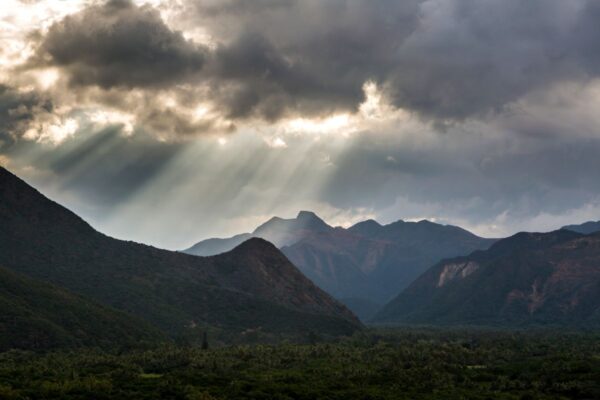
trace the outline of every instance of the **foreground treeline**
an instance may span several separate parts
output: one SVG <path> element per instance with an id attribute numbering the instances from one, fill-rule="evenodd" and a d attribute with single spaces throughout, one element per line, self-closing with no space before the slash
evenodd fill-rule
<path id="1" fill-rule="evenodd" d="M 600 334 L 536 333 L 410 330 L 406 331 L 368 331 L 336 342 L 225 347 L 209 349 L 182 347 L 164 347 L 148 350 L 108 353 L 94 350 L 41 354 L 13 350 L 0 354 L 0 399 L 327 399 L 600 399 Z"/>

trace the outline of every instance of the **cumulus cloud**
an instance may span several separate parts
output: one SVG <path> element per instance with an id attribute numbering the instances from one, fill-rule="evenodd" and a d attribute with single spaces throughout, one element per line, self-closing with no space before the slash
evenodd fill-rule
<path id="1" fill-rule="evenodd" d="M 596 1 L 566 2 L 560 0 L 523 2 L 516 0 L 501 1 L 485 0 L 354 1 L 346 0 L 318 1 L 270 0 L 251 2 L 236 0 L 221 1 L 204 0 L 190 2 L 194 15 L 187 10 L 189 24 L 204 23 L 219 41 L 236 44 L 237 53 L 249 61 L 247 70 L 238 71 L 237 78 L 253 88 L 250 80 L 271 69 L 261 56 L 268 47 L 269 60 L 286 60 L 292 73 L 281 74 L 283 62 L 272 65 L 273 75 L 262 75 L 265 82 L 275 84 L 295 99 L 325 98 L 324 102 L 353 110 L 362 99 L 360 90 L 365 81 L 373 80 L 383 87 L 396 106 L 411 110 L 429 118 L 459 120 L 500 111 L 527 93 L 560 82 L 575 80 L 583 81 L 600 73 L 596 49 L 600 36 L 595 17 L 600 7 Z M 252 90 L 253 98 L 245 95 L 246 102 L 259 103 L 261 99 L 269 100 L 257 90 Z M 238 37 L 246 37 L 249 33 L 261 36 L 261 46 L 256 41 L 236 42 Z M 259 57 L 261 68 L 257 71 L 254 57 Z"/>
<path id="2" fill-rule="evenodd" d="M 414 27 L 418 13 L 417 1 L 395 2 L 352 2 L 335 0 L 326 2 L 269 0 L 250 2 L 230 1 L 220 2 L 207 1 L 191 2 L 181 19 L 184 26 L 204 25 L 218 44 L 214 60 L 217 73 L 213 78 L 213 83 L 230 85 L 233 90 L 225 90 L 219 97 L 220 102 L 233 112 L 233 116 L 253 114 L 270 120 L 292 115 L 321 116 L 337 112 L 355 112 L 365 99 L 363 88 L 365 82 L 383 77 L 391 65 L 394 51 Z"/>
<path id="3" fill-rule="evenodd" d="M 42 38 L 32 64 L 59 66 L 66 72 L 73 86 L 98 86 L 105 89 L 126 88 L 193 90 L 204 101 L 211 101 L 224 117 L 231 120 L 257 118 L 272 121 L 293 116 L 321 116 L 337 112 L 356 112 L 365 98 L 362 86 L 369 81 L 377 83 L 394 106 L 411 111 L 425 118 L 444 122 L 486 117 L 504 111 L 526 94 L 566 82 L 583 82 L 600 75 L 600 63 L 596 49 L 600 34 L 594 15 L 600 14 L 597 2 L 589 0 L 574 3 L 557 0 L 507 1 L 444 0 L 374 1 L 342 0 L 267 0 L 185 1 L 171 11 L 170 27 L 157 10 L 148 5 L 138 6 L 127 0 L 111 0 L 103 4 L 91 6 L 54 24 Z M 200 27 L 210 37 L 211 45 L 195 43 L 183 35 Z"/>
<path id="4" fill-rule="evenodd" d="M 60 66 L 68 75 L 73 86 L 96 85 L 106 89 L 117 87 L 131 88 L 138 87 L 162 87 L 185 81 L 202 69 L 205 59 L 205 52 L 203 48 L 185 39 L 181 32 L 171 30 L 163 21 L 158 11 L 149 6 L 136 6 L 129 0 L 110 0 L 102 5 L 93 5 L 52 25 L 42 40 L 37 52 L 34 64 Z"/>
<path id="5" fill-rule="evenodd" d="M 262 34 L 247 32 L 225 45 L 219 46 L 215 51 L 210 80 L 218 105 L 227 110 L 230 118 L 236 119 L 251 116 L 258 116 L 267 120 L 277 120 L 290 114 L 301 115 L 325 115 L 342 110 L 355 110 L 364 98 L 362 85 L 347 85 L 311 70 L 309 65 L 312 61 L 307 59 L 302 61 L 291 59 L 276 48 Z"/>
<path id="6" fill-rule="evenodd" d="M 145 101 L 144 115 L 136 114 L 149 130 L 172 128 L 173 134 L 232 130 L 236 121 L 258 119 L 269 121 L 299 117 L 321 117 L 341 112 L 356 113 L 365 99 L 364 84 L 373 81 L 393 106 L 445 124 L 468 119 L 483 119 L 507 111 L 525 96 L 567 82 L 584 84 L 600 74 L 600 63 L 596 49 L 600 36 L 594 16 L 600 13 L 597 2 L 586 0 L 574 3 L 557 0 L 523 2 L 515 0 L 500 1 L 448 0 L 371 1 L 349 0 L 259 0 L 250 2 L 241 0 L 166 2 L 159 9 L 148 5 L 138 5 L 130 0 L 110 0 L 91 5 L 52 24 L 47 31 L 37 33 L 37 50 L 27 63 L 30 68 L 58 67 L 68 79 L 72 90 L 83 92 L 95 86 L 127 99 L 132 89 L 144 91 L 144 96 L 154 96 L 157 91 L 169 92 L 186 103 L 177 105 L 182 112 L 170 110 L 155 101 Z M 212 120 L 186 124 L 185 120 L 198 103 L 210 104 L 214 112 Z M 202 43 L 192 41 L 194 31 L 201 28 L 208 40 Z M 104 94 L 93 99 L 101 103 Z"/>

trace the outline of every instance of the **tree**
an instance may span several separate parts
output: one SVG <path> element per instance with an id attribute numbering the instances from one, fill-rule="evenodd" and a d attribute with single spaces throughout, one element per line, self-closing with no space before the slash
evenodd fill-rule
<path id="1" fill-rule="evenodd" d="M 203 333 L 203 336 L 201 348 L 203 350 L 208 350 L 209 347 L 207 337 L 207 333 L 205 330 Z"/>

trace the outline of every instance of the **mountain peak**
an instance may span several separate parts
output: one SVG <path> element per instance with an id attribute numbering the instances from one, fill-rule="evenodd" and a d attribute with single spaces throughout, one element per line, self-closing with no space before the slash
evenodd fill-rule
<path id="1" fill-rule="evenodd" d="M 321 232 L 332 228 L 314 213 L 309 211 L 300 211 L 296 218 L 288 219 L 283 219 L 278 217 L 274 217 L 257 228 L 253 231 L 253 235 L 265 238 L 272 242 L 279 247 L 283 245 L 290 244 L 298 240 L 295 236 L 304 231 L 314 231 Z"/>
<path id="2" fill-rule="evenodd" d="M 307 227 L 313 228 L 329 228 L 329 225 L 315 213 L 310 211 L 301 210 L 297 215 L 296 220 Z"/>
<path id="3" fill-rule="evenodd" d="M 250 238 L 234 248 L 232 251 L 237 252 L 247 252 L 251 251 L 270 252 L 275 252 L 279 253 L 279 250 L 269 241 L 259 237 L 252 237 Z"/>
<path id="4" fill-rule="evenodd" d="M 348 228 L 349 231 L 355 233 L 362 235 L 372 235 L 383 227 L 383 226 L 373 219 L 369 219 L 364 221 L 359 222 Z"/>
<path id="5" fill-rule="evenodd" d="M 297 215 L 296 219 L 300 220 L 301 219 L 315 219 L 320 220 L 322 221 L 320 217 L 317 216 L 315 212 L 305 210 L 301 210 Z"/>
<path id="6" fill-rule="evenodd" d="M 300 211 L 297 216 L 295 221 L 298 225 L 298 228 L 312 231 L 323 232 L 332 228 L 323 220 L 313 212 L 309 211 Z"/>
<path id="7" fill-rule="evenodd" d="M 382 226 L 380 223 L 373 219 L 370 219 L 356 223 L 353 227 L 364 226 L 373 226 L 380 227 Z"/>

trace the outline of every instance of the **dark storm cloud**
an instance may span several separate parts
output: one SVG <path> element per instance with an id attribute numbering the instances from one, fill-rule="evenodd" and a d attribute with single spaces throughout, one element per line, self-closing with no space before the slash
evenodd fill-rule
<path id="1" fill-rule="evenodd" d="M 222 41 L 214 56 L 216 75 L 211 79 L 215 85 L 230 84 L 232 89 L 221 90 L 216 99 L 229 110 L 234 117 L 256 114 L 271 120 L 290 113 L 308 116 L 331 114 L 336 111 L 355 111 L 364 99 L 363 86 L 365 82 L 385 75 L 392 64 L 393 53 L 414 28 L 418 12 L 417 1 L 393 2 L 350 2 L 337 0 L 324 2 L 306 1 L 263 0 L 255 1 L 194 2 L 195 18 L 192 23 L 204 25 Z"/>
<path id="2" fill-rule="evenodd" d="M 105 89 L 119 88 L 168 89 L 179 83 L 188 83 L 193 86 L 206 85 L 209 92 L 203 92 L 227 118 L 238 119 L 257 116 L 269 120 L 275 120 L 288 115 L 323 115 L 342 110 L 353 112 L 364 99 L 362 87 L 366 81 L 377 76 L 380 67 L 372 68 L 382 59 L 376 54 L 383 53 L 410 32 L 416 10 L 414 0 L 390 7 L 362 5 L 350 7 L 338 0 L 327 5 L 298 9 L 297 3 L 281 0 L 267 0 L 252 2 L 224 2 L 205 7 L 201 3 L 195 11 L 204 12 L 199 20 L 194 17 L 188 28 L 206 26 L 217 41 L 212 50 L 185 40 L 182 34 L 167 27 L 157 11 L 148 6 L 139 7 L 126 0 L 113 0 L 101 5 L 91 6 L 54 24 L 40 41 L 36 55 L 29 63 L 34 66 L 58 66 L 66 72 L 73 86 L 98 86 Z M 286 25 L 293 31 L 275 32 L 259 20 L 243 21 L 275 12 L 276 21 L 263 21 L 284 29 Z M 343 23 L 323 30 L 340 13 L 346 17 Z M 387 30 L 391 39 L 374 40 Z M 201 18 L 214 18 L 214 25 Z M 221 30 L 230 26 L 225 36 Z M 363 23 L 364 15 L 372 19 Z M 307 29 L 308 18 L 313 20 Z"/>
<path id="3" fill-rule="evenodd" d="M 561 81 L 586 78 L 585 72 L 589 71 L 598 76 L 600 69 L 590 68 L 592 47 L 581 53 L 572 51 L 582 40 L 575 30 L 583 24 L 592 24 L 579 5 L 587 2 L 540 1 L 492 1 L 454 0 L 424 2 L 422 8 L 423 14 L 416 29 L 397 52 L 397 65 L 386 79 L 385 85 L 395 104 L 439 118 L 465 118 L 501 109 L 530 91 L 550 86 Z"/>
<path id="4" fill-rule="evenodd" d="M 395 105 L 438 119 L 462 119 L 500 110 L 529 92 L 564 81 L 594 78 L 600 74 L 599 56 L 600 30 L 597 23 L 600 6 L 596 1 L 565 2 L 560 0 L 504 1 L 479 0 L 375 1 L 334 0 L 328 1 L 258 1 L 229 0 L 221 2 L 195 0 L 196 22 L 205 25 L 226 43 L 236 43 L 237 54 L 251 61 L 247 76 L 240 74 L 234 78 L 245 87 L 239 97 L 243 111 L 270 99 L 256 84 L 259 76 L 261 84 L 274 85 L 295 100 L 288 105 L 293 107 L 329 92 L 329 97 L 322 102 L 353 110 L 361 100 L 360 91 L 365 81 L 371 79 L 382 86 Z M 263 62 L 258 72 L 252 60 L 264 52 L 268 47 L 273 60 L 285 59 L 290 65 L 286 74 L 265 74 L 282 70 Z M 249 34 L 260 35 L 263 45 L 258 47 L 254 41 L 243 42 L 244 48 L 235 39 Z M 237 61 L 238 69 L 245 63 Z"/>
<path id="5" fill-rule="evenodd" d="M 50 112 L 52 109 L 52 103 L 34 91 L 21 92 L 0 83 L 0 150 L 4 145 L 13 143 L 19 137 L 26 132 L 32 122 L 34 121 L 37 114 Z"/>
<path id="6" fill-rule="evenodd" d="M 600 7 L 597 1 L 532 0 L 525 2 L 518 0 L 410 0 L 406 1 L 316 0 L 198 0 L 190 1 L 171 22 L 183 30 L 202 28 L 216 41 L 211 49 L 185 39 L 181 33 L 167 26 L 157 11 L 149 6 L 138 7 L 127 0 L 112 0 L 102 5 L 95 5 L 54 24 L 42 40 L 36 62 L 63 67 L 74 85 L 95 85 L 105 88 L 172 88 L 174 84 L 206 85 L 205 98 L 215 103 L 226 117 L 237 119 L 257 116 L 271 121 L 290 115 L 323 115 L 342 110 L 354 112 L 364 99 L 362 88 L 366 81 L 376 81 L 394 105 L 437 120 L 462 120 L 501 111 L 528 93 L 567 81 L 583 81 L 600 76 L 600 29 L 597 24 Z"/>
<path id="7" fill-rule="evenodd" d="M 53 25 L 43 39 L 37 54 L 37 62 L 61 67 L 68 72 L 71 83 L 76 86 L 97 85 L 105 89 L 115 87 L 162 87 L 184 81 L 201 69 L 205 61 L 205 50 L 185 39 L 181 33 L 171 30 L 162 20 L 158 11 L 148 6 L 137 7 L 128 0 L 110 0 L 104 4 L 92 6 L 79 13 L 69 16 Z"/>
<path id="8" fill-rule="evenodd" d="M 354 109 L 364 98 L 361 86 L 349 85 L 311 70 L 308 61 L 286 59 L 285 55 L 263 36 L 256 33 L 246 33 L 232 42 L 218 48 L 214 54 L 212 69 L 212 74 L 209 78 L 215 100 L 228 111 L 227 116 L 234 119 L 257 115 L 269 120 L 275 120 L 285 115 L 287 110 L 292 110 L 305 115 L 326 114 L 341 110 Z"/>

